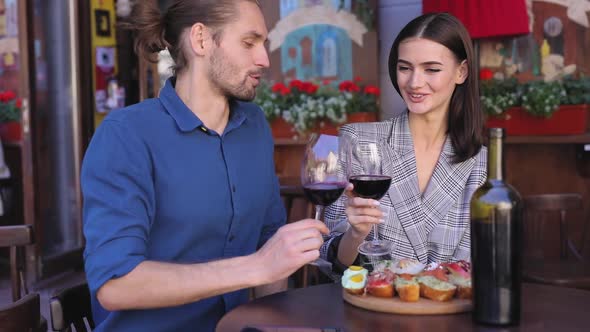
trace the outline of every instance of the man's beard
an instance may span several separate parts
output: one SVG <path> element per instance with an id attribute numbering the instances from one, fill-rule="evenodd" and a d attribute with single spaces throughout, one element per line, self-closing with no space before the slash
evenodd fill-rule
<path id="1" fill-rule="evenodd" d="M 256 88 L 248 88 L 247 83 L 249 75 L 256 74 L 261 74 L 262 71 L 248 72 L 238 84 L 231 84 L 229 78 L 239 76 L 239 70 L 236 69 L 235 66 L 228 61 L 221 50 L 217 48 L 211 58 L 208 77 L 211 82 L 220 92 L 224 96 L 229 99 L 234 99 L 242 101 L 252 101 L 256 95 Z"/>

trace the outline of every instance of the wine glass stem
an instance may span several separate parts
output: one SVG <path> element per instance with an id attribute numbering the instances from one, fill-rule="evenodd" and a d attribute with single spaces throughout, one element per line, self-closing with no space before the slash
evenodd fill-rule
<path id="1" fill-rule="evenodd" d="M 321 218 L 323 210 L 323 206 L 319 205 L 316 205 L 315 208 L 315 219 L 318 220 L 322 220 Z"/>
<path id="2" fill-rule="evenodd" d="M 373 242 L 378 242 L 379 240 L 378 226 L 377 224 L 373 224 Z"/>

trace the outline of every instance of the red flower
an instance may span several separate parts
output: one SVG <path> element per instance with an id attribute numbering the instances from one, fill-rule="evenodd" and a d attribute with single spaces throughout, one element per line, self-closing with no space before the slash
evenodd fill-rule
<path id="1" fill-rule="evenodd" d="M 8 102 L 15 99 L 16 98 L 16 94 L 12 91 L 8 90 L 9 91 L 0 91 L 0 102 Z"/>
<path id="2" fill-rule="evenodd" d="M 366 86 L 364 90 L 364 93 L 373 95 L 378 96 L 380 95 L 380 90 L 377 86 L 373 86 L 369 85 L 370 86 Z"/>
<path id="3" fill-rule="evenodd" d="M 18 98 L 15 104 L 18 109 L 22 108 L 22 101 L 19 97 L 19 100 Z"/>
<path id="4" fill-rule="evenodd" d="M 318 88 L 318 86 L 310 82 L 305 82 L 302 84 L 301 91 L 306 93 L 309 94 L 314 94 L 317 92 Z"/>
<path id="5" fill-rule="evenodd" d="M 360 76 L 356 76 L 354 79 L 354 82 L 358 82 L 362 81 L 362 78 Z"/>
<path id="6" fill-rule="evenodd" d="M 332 82 L 328 79 L 326 79 L 322 81 L 322 84 L 324 85 L 328 85 Z"/>
<path id="7" fill-rule="evenodd" d="M 308 92 L 311 86 L 311 83 L 309 82 L 302 82 L 300 86 L 298 87 L 301 92 Z"/>
<path id="8" fill-rule="evenodd" d="M 358 85 L 351 81 L 344 81 L 339 84 L 339 91 L 344 92 L 358 92 L 360 91 L 360 87 Z"/>
<path id="9" fill-rule="evenodd" d="M 349 91 L 350 87 L 350 86 L 354 84 L 352 81 L 342 81 L 339 85 L 338 87 L 341 92 Z"/>
<path id="10" fill-rule="evenodd" d="M 284 88 L 279 91 L 280 94 L 284 96 L 289 94 L 291 93 L 291 89 L 285 86 Z"/>
<path id="11" fill-rule="evenodd" d="M 276 93 L 282 91 L 282 90 L 287 87 L 282 83 L 280 82 L 275 84 L 271 87 L 271 91 Z"/>
<path id="12" fill-rule="evenodd" d="M 280 82 L 275 84 L 271 87 L 271 91 L 274 93 L 277 93 L 284 96 L 285 95 L 289 94 L 291 91 L 291 89 L 283 84 L 283 83 Z"/>
<path id="13" fill-rule="evenodd" d="M 480 80 L 488 80 L 493 78 L 494 74 L 492 70 L 486 68 L 482 68 L 480 71 L 479 76 Z"/>
<path id="14" fill-rule="evenodd" d="M 5 92 L 4 96 L 6 99 L 6 101 L 8 101 L 12 100 L 16 98 L 16 94 L 12 91 L 11 92 L 10 90 Z"/>
<path id="15" fill-rule="evenodd" d="M 311 82 L 306 81 L 294 80 L 290 82 L 289 87 L 297 89 L 297 91 L 308 94 L 312 94 L 316 93 L 319 87 Z"/>
<path id="16" fill-rule="evenodd" d="M 294 87 L 299 89 L 302 86 L 303 82 L 299 80 L 293 80 L 289 83 L 289 87 L 292 88 Z"/>

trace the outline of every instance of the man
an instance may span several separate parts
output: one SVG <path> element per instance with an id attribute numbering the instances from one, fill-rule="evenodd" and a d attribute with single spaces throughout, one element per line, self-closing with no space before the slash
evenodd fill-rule
<path id="1" fill-rule="evenodd" d="M 82 186 L 84 197 L 84 232 L 86 237 L 85 266 L 93 303 L 93 313 L 97 331 L 212 331 L 224 313 L 247 300 L 248 288 L 272 283 L 284 279 L 305 264 L 319 257 L 319 248 L 323 242 L 321 233 L 327 233 L 327 228 L 319 221 L 310 219 L 284 225 L 285 215 L 274 170 L 272 140 L 268 126 L 260 109 L 247 101 L 253 100 L 262 71 L 270 65 L 264 44 L 268 33 L 257 1 L 239 0 L 176 0 L 163 16 L 146 1 L 137 3 L 134 28 L 138 31 L 136 49 L 152 52 L 168 47 L 175 62 L 175 77 L 168 81 L 157 99 L 151 99 L 110 114 L 96 132 L 85 156 L 82 173 Z"/>

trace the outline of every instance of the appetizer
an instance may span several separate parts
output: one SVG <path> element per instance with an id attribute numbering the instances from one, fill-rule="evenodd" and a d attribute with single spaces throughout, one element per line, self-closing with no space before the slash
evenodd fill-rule
<path id="1" fill-rule="evenodd" d="M 390 298 L 394 296 L 395 292 L 393 287 L 395 276 L 392 272 L 385 270 L 387 271 L 374 271 L 369 275 L 367 284 L 366 289 L 368 294 L 378 297 Z"/>
<path id="2" fill-rule="evenodd" d="M 448 272 L 448 278 L 451 283 L 457 286 L 458 290 L 458 298 L 465 299 L 471 299 L 472 295 L 472 291 L 471 272 L 470 263 L 465 261 L 460 261 L 456 262 L 453 262 L 441 264 L 446 268 Z"/>
<path id="3" fill-rule="evenodd" d="M 425 268 L 424 264 L 418 261 L 410 259 L 402 259 L 394 263 L 390 266 L 391 271 L 397 274 L 404 274 L 417 275 Z"/>
<path id="4" fill-rule="evenodd" d="M 355 295 L 363 295 L 367 281 L 368 270 L 362 267 L 353 265 L 348 268 L 344 273 L 341 280 L 342 287 L 348 292 Z"/>
<path id="5" fill-rule="evenodd" d="M 420 294 L 420 287 L 416 277 L 410 274 L 399 274 L 395 280 L 395 288 L 401 300 L 407 302 L 415 302 L 419 300 Z"/>
<path id="6" fill-rule="evenodd" d="M 444 267 L 436 263 L 430 263 L 417 279 L 420 286 L 420 295 L 423 297 L 442 302 L 451 300 L 456 293 L 457 287 L 450 282 L 448 278 Z"/>

